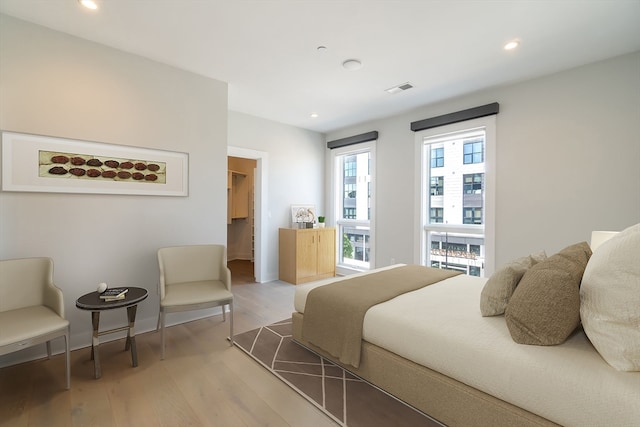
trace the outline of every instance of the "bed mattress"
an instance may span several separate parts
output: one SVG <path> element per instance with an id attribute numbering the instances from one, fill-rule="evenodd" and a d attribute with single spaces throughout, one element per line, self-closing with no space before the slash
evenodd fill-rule
<path id="1" fill-rule="evenodd" d="M 371 308 L 364 317 L 363 339 L 407 359 L 441 373 L 495 397 L 560 424 L 570 426 L 609 425 L 632 426 L 640 419 L 640 372 L 617 372 L 605 362 L 592 346 L 582 331 L 575 332 L 564 344 L 549 347 L 520 345 L 511 339 L 503 316 L 482 318 L 479 308 L 480 294 L 486 279 L 461 275 L 400 296 Z M 307 294 L 314 288 L 347 277 L 311 283 L 296 287 L 294 304 L 296 311 L 303 313 Z"/>

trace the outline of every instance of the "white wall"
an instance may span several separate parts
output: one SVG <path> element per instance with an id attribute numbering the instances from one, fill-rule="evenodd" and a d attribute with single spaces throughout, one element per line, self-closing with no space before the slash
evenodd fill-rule
<path id="1" fill-rule="evenodd" d="M 0 14 L 0 129 L 5 130 L 185 152 L 189 153 L 189 197 L 173 197 L 0 192 L 0 259 L 47 256 L 54 259 L 54 281 L 64 291 L 66 316 L 71 321 L 72 347 L 90 345 L 90 313 L 75 308 L 75 300 L 84 293 L 94 290 L 99 282 L 105 281 L 112 285 L 145 287 L 150 297 L 139 306 L 137 328 L 138 332 L 154 328 L 158 311 L 157 283 L 158 275 L 156 252 L 159 247 L 177 244 L 210 243 L 226 243 L 226 201 L 226 196 L 227 142 L 227 84 L 203 77 L 12 18 Z M 101 322 L 105 327 L 124 324 L 125 311 L 117 310 L 103 314 Z M 0 357 L 0 366 L 30 356 L 28 351 Z M 169 323 L 192 317 L 177 314 L 168 317 Z"/>
<path id="2" fill-rule="evenodd" d="M 268 153 L 268 168 L 265 178 L 268 195 L 263 206 L 265 211 L 263 229 L 265 241 L 262 245 L 265 249 L 262 254 L 265 274 L 262 281 L 276 280 L 278 276 L 278 227 L 290 227 L 290 205 L 295 204 L 315 204 L 319 212 L 324 208 L 324 150 L 326 146 L 324 135 L 316 132 L 278 123 L 242 113 L 229 111 L 229 127 L 228 142 L 229 146 Z"/>
<path id="3" fill-rule="evenodd" d="M 413 228 L 414 203 L 415 145 L 414 133 L 410 131 L 410 122 L 494 102 L 500 102 L 500 112 L 497 117 L 496 226 L 496 267 L 518 256 L 542 249 L 551 254 L 572 243 L 589 239 L 591 230 L 619 230 L 640 221 L 640 53 L 635 53 L 533 80 L 477 93 L 440 103 L 429 105 L 401 115 L 365 123 L 327 134 L 327 139 L 331 140 L 375 130 L 380 132 L 377 145 L 376 230 L 376 266 L 388 265 L 392 257 L 398 262 L 412 262 L 414 240 L 419 234 Z"/>

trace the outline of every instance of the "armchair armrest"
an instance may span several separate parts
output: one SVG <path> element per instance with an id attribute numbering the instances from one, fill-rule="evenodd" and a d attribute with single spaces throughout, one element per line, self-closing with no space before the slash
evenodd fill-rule
<path id="1" fill-rule="evenodd" d="M 61 289 L 56 286 L 52 283 L 49 284 L 43 288 L 43 299 L 44 305 L 50 308 L 60 316 L 65 319 L 65 313 L 63 293 Z"/>
<path id="2" fill-rule="evenodd" d="M 227 263 L 226 248 L 225 247 L 224 254 L 224 255 L 221 260 L 220 271 L 220 279 L 224 284 L 228 291 L 231 291 L 231 272 L 227 265 Z"/>

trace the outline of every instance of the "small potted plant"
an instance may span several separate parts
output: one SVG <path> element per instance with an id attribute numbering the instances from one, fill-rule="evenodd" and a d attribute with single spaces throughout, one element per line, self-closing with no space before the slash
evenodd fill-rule
<path id="1" fill-rule="evenodd" d="M 318 227 L 320 228 L 324 228 L 325 226 L 325 217 L 323 216 L 319 216 L 317 217 L 318 223 Z"/>

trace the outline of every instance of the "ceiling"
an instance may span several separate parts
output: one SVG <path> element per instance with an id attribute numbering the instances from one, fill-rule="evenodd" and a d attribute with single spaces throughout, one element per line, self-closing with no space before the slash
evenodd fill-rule
<path id="1" fill-rule="evenodd" d="M 365 121 L 388 116 L 470 92 L 524 80 L 630 52 L 640 51 L 640 0 L 511 0 L 157 0 L 97 0 L 100 9 L 92 11 L 82 8 L 76 0 L 0 0 L 0 12 L 219 80 L 229 83 L 229 109 L 324 133 Z M 387 93 L 385 89 L 410 81 L 414 88 L 394 94 Z M 359 59 L 363 66 L 354 72 L 343 68 L 342 63 L 348 59 Z M 520 47 L 514 51 L 503 51 L 503 45 L 511 39 L 520 39 Z"/>

